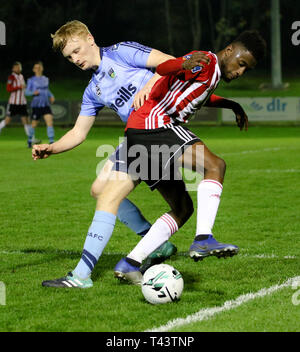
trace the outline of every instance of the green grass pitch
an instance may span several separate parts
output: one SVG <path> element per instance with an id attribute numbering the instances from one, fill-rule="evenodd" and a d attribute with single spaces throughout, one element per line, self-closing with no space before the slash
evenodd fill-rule
<path id="1" fill-rule="evenodd" d="M 218 307 L 245 294 L 283 283 L 288 279 L 299 275 L 300 231 L 299 219 L 300 209 L 300 129 L 296 127 L 251 127 L 248 132 L 240 132 L 236 127 L 190 127 L 212 151 L 224 158 L 227 164 L 227 170 L 222 197 L 214 229 L 214 235 L 219 241 L 236 244 L 240 247 L 240 254 L 230 259 L 207 258 L 202 262 L 195 263 L 186 254 L 195 234 L 196 213 L 171 240 L 178 248 L 178 254 L 167 261 L 182 273 L 186 285 L 179 303 L 153 306 L 145 302 L 139 287 L 119 283 L 113 276 L 113 269 L 118 260 L 131 250 L 139 238 L 118 221 L 112 237 L 93 273 L 94 287 L 86 290 L 51 289 L 40 286 L 43 280 L 59 278 L 75 267 L 80 257 L 87 230 L 93 217 L 95 202 L 89 195 L 90 186 L 96 175 L 96 168 L 100 160 L 96 155 L 97 147 L 103 144 L 117 145 L 119 136 L 123 135 L 122 128 L 93 128 L 84 144 L 74 150 L 55 156 L 43 161 L 33 162 L 25 141 L 23 128 L 5 128 L 0 137 L 0 220 L 0 281 L 6 285 L 6 305 L 0 305 L 0 331 L 73 331 L 128 332 L 143 331 L 164 325 L 175 318 L 185 318 L 205 308 Z M 236 308 L 221 312 L 207 319 L 178 327 L 175 331 L 300 331 L 300 304 L 292 303 L 297 288 L 287 287 L 271 294 L 245 303 Z M 143 183 L 129 196 L 151 222 L 169 209 L 157 192 L 150 192 Z M 47 141 L 45 128 L 39 127 L 35 135 Z M 60 136 L 67 131 L 57 128 L 56 137 Z M 196 191 L 190 194 L 196 203 Z"/>

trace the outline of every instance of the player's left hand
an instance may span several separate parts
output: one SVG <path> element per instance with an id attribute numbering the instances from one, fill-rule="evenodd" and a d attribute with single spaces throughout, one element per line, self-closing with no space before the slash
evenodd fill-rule
<path id="1" fill-rule="evenodd" d="M 209 64 L 210 62 L 210 58 L 204 53 L 199 51 L 194 53 L 193 53 L 189 59 L 184 61 L 182 65 L 182 68 L 186 70 L 192 70 L 194 67 L 201 66 L 203 67 L 204 64 Z"/>
<path id="2" fill-rule="evenodd" d="M 241 131 L 242 131 L 244 128 L 246 132 L 248 129 L 248 117 L 241 105 L 237 103 L 235 103 L 233 109 L 234 114 L 235 112 L 236 118 L 236 122 Z"/>
<path id="3" fill-rule="evenodd" d="M 51 104 L 53 104 L 55 101 L 55 99 L 52 95 L 49 99 Z"/>

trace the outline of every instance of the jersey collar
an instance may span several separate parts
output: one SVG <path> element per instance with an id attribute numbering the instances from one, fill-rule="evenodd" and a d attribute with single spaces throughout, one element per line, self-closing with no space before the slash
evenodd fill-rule
<path id="1" fill-rule="evenodd" d="M 94 72 L 96 75 L 100 72 L 102 64 L 103 54 L 103 49 L 101 46 L 99 50 L 100 50 L 100 60 L 101 60 L 99 65 L 96 71 Z"/>

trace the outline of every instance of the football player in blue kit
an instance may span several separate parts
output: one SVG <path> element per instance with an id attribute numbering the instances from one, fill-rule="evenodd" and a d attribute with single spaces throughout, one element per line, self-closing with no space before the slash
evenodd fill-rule
<path id="1" fill-rule="evenodd" d="M 65 58 L 83 70 L 93 69 L 94 73 L 91 80 L 84 93 L 80 112 L 74 127 L 59 140 L 50 145 L 46 144 L 34 145 L 32 153 L 34 160 L 46 158 L 52 154 L 60 153 L 74 148 L 83 142 L 92 126 L 99 111 L 105 106 L 110 107 L 116 112 L 125 123 L 133 109 L 137 110 L 148 97 L 152 87 L 160 77 L 157 73 L 153 74 L 151 69 L 155 68 L 161 63 L 174 58 L 155 49 L 133 42 L 123 42 L 104 48 L 99 48 L 87 27 L 79 21 L 72 21 L 64 25 L 52 36 L 54 49 L 61 51 Z M 93 229 L 98 222 L 102 222 L 103 213 L 97 209 L 87 235 L 81 259 L 75 269 L 64 278 L 44 282 L 43 286 L 62 287 L 74 287 L 87 288 L 93 286 L 90 275 L 102 252 L 111 236 L 93 236 Z M 147 233 L 151 225 L 143 216 L 138 208 L 125 197 L 117 211 L 117 218 L 138 234 L 143 235 Z M 120 145 L 106 163 L 90 189 L 92 194 L 96 199 L 100 195 L 115 163 L 118 164 L 118 157 L 122 145 Z M 161 246 L 146 259 L 144 270 L 151 265 L 161 262 L 176 252 L 176 247 L 168 241 Z M 115 218 L 106 219 L 107 227 L 114 226 Z M 210 61 L 204 53 L 200 59 L 206 63 Z M 122 165 L 121 161 L 118 166 L 122 175 Z"/>
<path id="2" fill-rule="evenodd" d="M 44 156 L 57 153 L 71 149 L 82 143 L 86 137 L 95 120 L 96 116 L 103 107 L 113 108 L 125 124 L 132 110 L 140 107 L 148 97 L 152 87 L 161 76 L 152 73 L 152 68 L 173 57 L 158 51 L 134 42 L 123 42 L 107 47 L 98 47 L 86 24 L 75 20 L 67 23 L 58 29 L 52 37 L 53 41 L 53 49 L 62 53 L 64 57 L 81 69 L 94 71 L 90 81 L 84 92 L 80 113 L 73 128 L 54 144 L 33 145 L 33 154 L 38 150 L 44 149 Z M 128 199 L 124 199 L 119 208 L 117 215 L 118 219 L 136 233 L 142 236 L 150 229 L 151 225 L 144 217 L 139 209 Z M 97 199 L 108 178 L 119 152 L 119 145 L 106 162 L 98 175 L 91 188 L 91 195 Z M 174 254 L 177 249 L 172 243 L 166 242 L 146 259 L 145 265 L 149 266 L 162 261 Z M 86 270 L 91 270 L 93 266 L 90 262 L 93 256 L 85 246 L 84 252 L 74 274 L 78 276 L 85 276 Z M 110 239 L 104 239 L 106 243 Z"/>
<path id="3" fill-rule="evenodd" d="M 49 78 L 43 75 L 44 65 L 43 67 L 43 62 L 39 61 L 34 64 L 33 68 L 34 76 L 28 79 L 25 94 L 27 96 L 32 96 L 33 98 L 31 104 L 32 111 L 31 118 L 32 119 L 31 128 L 29 129 L 28 142 L 28 147 L 32 148 L 33 137 L 35 134 L 35 130 L 41 117 L 43 117 L 45 121 L 47 128 L 47 135 L 50 143 L 54 143 L 54 136 L 53 117 L 52 112 L 50 107 L 50 103 L 53 104 L 55 100 L 54 96 L 49 89 Z"/>

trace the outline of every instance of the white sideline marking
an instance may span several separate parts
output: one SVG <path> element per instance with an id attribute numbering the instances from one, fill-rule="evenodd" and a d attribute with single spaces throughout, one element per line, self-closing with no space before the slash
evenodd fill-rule
<path id="1" fill-rule="evenodd" d="M 249 172 L 252 173 L 273 173 L 300 173 L 300 169 L 250 169 Z"/>
<path id="2" fill-rule="evenodd" d="M 239 256 L 244 257 L 254 258 L 263 259 L 270 259 L 274 258 L 291 259 L 295 259 L 298 257 L 289 255 L 281 257 L 274 254 L 260 254 L 254 255 L 242 254 Z"/>
<path id="3" fill-rule="evenodd" d="M 184 318 L 179 318 L 169 321 L 167 324 L 144 331 L 147 332 L 166 332 L 173 328 L 178 327 L 195 322 L 199 322 L 210 318 L 219 313 L 233 309 L 254 299 L 264 297 L 286 287 L 292 286 L 296 282 L 300 282 L 300 276 L 290 278 L 281 285 L 275 285 L 268 288 L 264 288 L 260 290 L 255 293 L 248 293 L 240 296 L 233 300 L 226 301 L 223 305 L 219 307 L 205 308 L 195 313 Z"/>
<path id="4" fill-rule="evenodd" d="M 273 254 L 255 254 L 251 255 L 246 253 L 240 253 L 239 252 L 238 257 L 244 257 L 262 259 L 271 259 L 275 258 L 282 259 L 297 259 L 297 256 L 289 255 L 284 256 L 280 256 Z M 189 257 L 189 253 L 187 252 L 178 252 L 177 255 Z"/>
<path id="5" fill-rule="evenodd" d="M 286 148 L 275 147 L 273 148 L 268 148 L 253 150 L 247 150 L 236 152 L 221 153 L 218 155 L 222 156 L 235 155 L 240 155 L 253 153 L 268 152 L 278 151 Z"/>
<path id="6" fill-rule="evenodd" d="M 240 253 L 239 252 L 238 257 L 246 257 L 250 258 L 267 259 L 277 258 L 280 259 L 296 259 L 299 257 L 291 255 L 281 256 L 280 256 L 273 254 L 256 254 L 250 255 L 246 253 Z M 28 253 L 24 253 L 26 252 L 19 250 L 21 251 L 15 250 L 17 251 L 8 251 L 2 250 L 4 251 L 0 251 L 0 254 L 12 255 L 17 254 L 21 255 L 28 254 L 33 254 L 33 252 Z M 111 256 L 126 256 L 127 254 L 128 253 L 114 252 L 104 252 L 104 255 Z M 80 254 L 73 251 L 62 251 L 64 255 L 65 254 L 76 255 L 77 253 L 80 258 Z M 189 253 L 187 252 L 178 252 L 176 255 L 189 257 Z M 49 254 L 59 254 L 59 250 L 56 252 L 49 252 Z M 40 254 L 46 254 L 46 252 L 44 253 L 37 253 Z"/>

